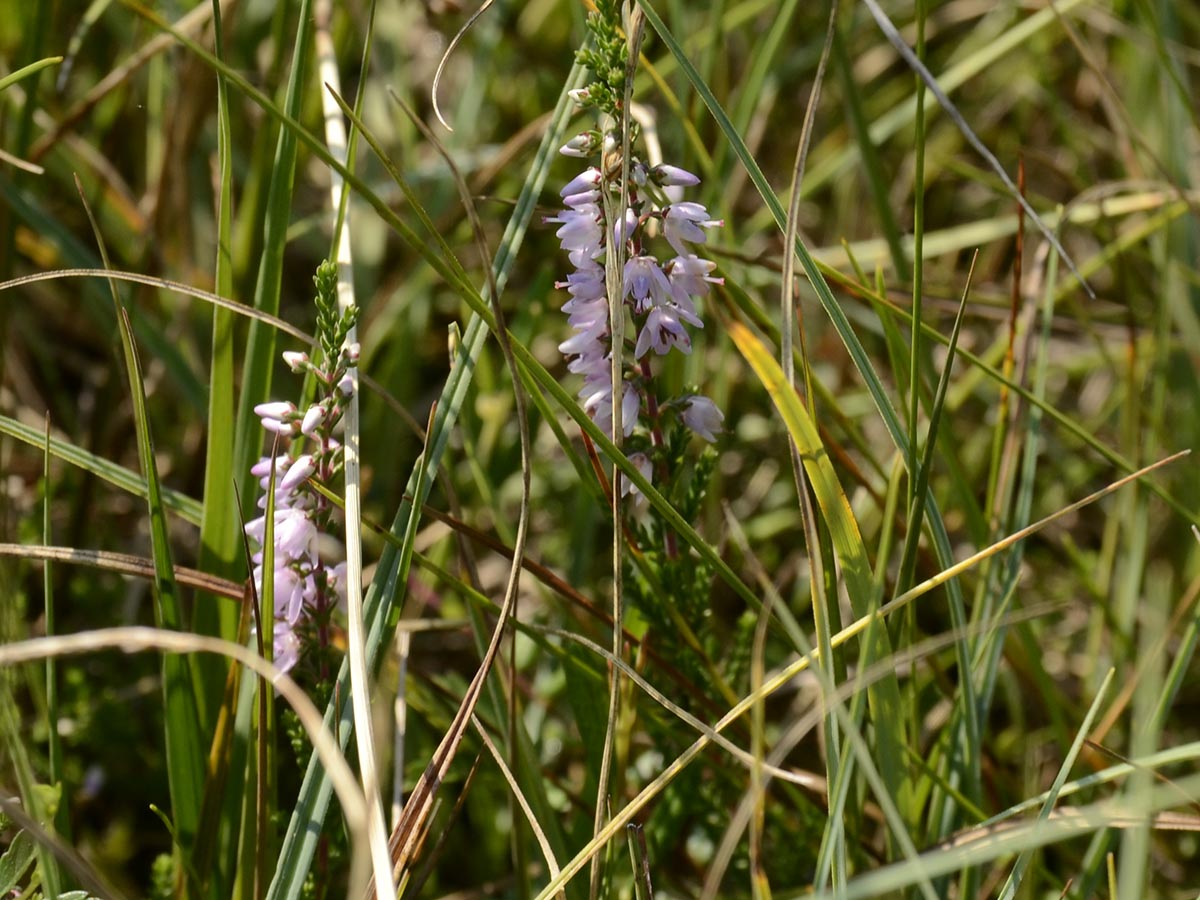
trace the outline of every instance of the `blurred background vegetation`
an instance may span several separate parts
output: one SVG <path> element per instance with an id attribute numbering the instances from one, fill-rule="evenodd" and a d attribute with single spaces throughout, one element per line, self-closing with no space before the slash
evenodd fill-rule
<path id="1" fill-rule="evenodd" d="M 861 4 L 842 2 L 814 121 L 798 217 L 800 238 L 819 261 L 902 420 L 907 421 L 915 184 L 923 184 L 923 322 L 948 336 L 977 249 L 959 344 L 992 367 L 954 359 L 929 479 L 958 558 L 1200 438 L 1200 280 L 1195 199 L 1200 8 L 1184 2 L 925 2 L 923 55 L 973 129 L 1050 224 L 1072 216 L 1059 238 L 1096 293 L 1089 298 L 1027 220 L 1019 245 L 1017 203 L 932 97 L 926 98 L 923 150 L 914 132 L 916 79 Z M 1193 648 L 1200 555 L 1188 525 L 1200 519 L 1200 478 L 1192 459 L 1067 518 L 961 580 L 968 607 L 1035 611 L 999 634 L 977 745 L 983 783 L 953 819 L 965 828 L 1049 787 L 1110 665 L 1117 684 L 1074 771 L 1077 777 L 1140 753 L 1199 740 Z M 217 81 L 212 67 L 164 34 L 130 3 L 0 0 L 0 77 L 47 55 L 66 58 L 0 92 L 0 149 L 45 171 L 0 163 L 0 279 L 103 264 L 74 180 L 97 217 L 112 267 L 215 291 L 218 177 Z M 361 68 L 371 9 L 367 0 L 343 0 L 331 19 L 345 97 L 362 96 L 362 117 L 476 283 L 485 281 L 466 215 L 443 159 L 389 95 L 393 91 L 430 124 L 467 179 L 490 247 L 497 247 L 583 37 L 585 6 L 575 0 L 501 1 L 480 18 L 448 60 L 438 94 L 452 133 L 434 121 L 430 91 L 439 60 L 474 8 L 451 0 L 388 0 L 375 9 L 369 70 Z M 735 151 L 670 51 L 649 29 L 634 98 L 650 110 L 665 159 L 702 175 L 693 197 L 726 222 L 708 247 L 728 284 L 713 294 L 693 356 L 666 369 L 670 384 L 698 383 L 727 414 L 710 484 L 693 524 L 750 586 L 761 568 L 811 635 L 810 567 L 782 419 L 721 324 L 734 315 L 777 330 L 785 241 Z M 105 653 L 61 663 L 57 704 L 69 841 L 118 887 L 140 896 L 171 837 L 150 806 L 169 807 L 157 658 Z M 410 422 L 424 424 L 448 374 L 452 337 L 471 313 L 461 297 L 363 201 L 350 199 L 363 369 L 394 399 L 363 393 L 364 515 L 391 523 L 422 441 Z M 111 298 L 101 278 L 61 278 L 6 288 L 0 308 L 0 415 L 138 472 L 137 440 Z M 768 0 L 660 1 L 654 4 L 786 206 L 805 111 L 826 36 L 827 5 Z M 901 460 L 840 337 L 801 278 L 799 308 L 815 394 L 809 404 L 884 585 L 895 579 L 906 520 Z M 498 699 L 513 690 L 570 852 L 591 837 L 596 761 L 604 735 L 603 658 L 542 638 L 516 642 L 515 668 L 494 675 Z M 213 319 L 210 305 L 164 289 L 123 285 L 142 357 L 158 469 L 165 486 L 200 500 L 211 440 L 207 425 Z M 679 597 L 634 594 L 630 628 L 648 639 L 634 664 L 674 701 L 711 723 L 731 704 L 707 674 L 718 670 L 738 697 L 749 693 L 753 609 L 709 572 Z M 8 425 L 0 442 L 0 538 L 42 544 L 42 499 L 49 489 L 51 544 L 152 556 L 144 501 L 59 458 L 43 481 L 43 453 Z M 430 505 L 510 545 L 522 487 L 511 383 L 494 341 L 482 352 Z M 485 755 L 460 811 L 450 811 L 481 745 L 470 732 L 435 820 L 447 832 L 421 896 L 528 895 L 518 864 L 545 883 L 539 855 L 501 777 Z M 530 556 L 605 611 L 611 587 L 611 527 L 601 492 L 581 479 L 544 416 L 535 412 Z M 669 896 L 697 896 L 749 776 L 722 751 L 708 750 L 642 815 L 655 887 Z M 465 594 L 414 568 L 404 613 L 446 625 L 413 636 L 409 676 L 408 784 L 419 775 L 479 661 Z M 1187 832 L 1155 832 L 1139 851 L 1118 837 L 1066 839 L 1036 859 L 1022 896 L 1091 896 L 1107 884 L 1104 849 L 1141 852 L 1145 896 L 1196 896 L 1200 844 Z M 568 334 L 556 282 L 569 268 L 547 224 L 576 161 L 557 159 L 503 296 L 512 334 L 575 392 L 556 347 Z M 260 273 L 279 122 L 231 85 L 232 300 L 251 303 Z M 901 809 L 919 850 L 946 838 L 921 770 L 953 728 L 961 676 L 951 647 L 900 667 L 913 793 Z M 329 168 L 301 144 L 288 215 L 278 315 L 311 333 L 313 271 L 330 252 Z M 222 5 L 228 67 L 282 106 L 299 24 L 297 3 L 233 0 Z M 822 792 L 773 785 L 766 808 L 765 875 L 783 897 L 810 886 L 828 815 Z M 58 633 L 154 620 L 149 581 L 59 564 L 52 569 Z M 618 796 L 632 796 L 696 734 L 632 689 Z M 425 517 L 415 547 L 498 603 L 509 561 L 476 541 L 469 566 L 450 526 Z M 7 642 L 45 632 L 41 564 L 0 558 L 0 628 Z M 604 621 L 526 576 L 519 617 L 610 644 Z M 13 671 L 21 736 L 40 780 L 48 779 L 46 694 L 41 667 Z M 900 858 L 862 784 L 845 812 L 855 872 Z M 897 648 L 949 630 L 954 622 L 939 588 L 890 626 Z M 770 746 L 821 694 L 815 680 L 800 680 L 767 703 L 765 733 Z M 355 171 L 403 220 L 416 224 L 412 207 L 364 143 Z M 153 13 L 212 48 L 210 3 L 153 3 Z M 1038 457 L 1022 456 L 1032 405 L 997 381 L 996 371 L 1045 396 Z M 321 86 L 310 54 L 302 74 L 299 122 L 321 137 Z M 169 522 L 176 563 L 203 565 L 198 527 L 178 516 Z M 920 352 L 923 428 L 946 353 L 927 337 Z M 825 775 L 824 745 L 815 733 L 785 758 L 788 768 Z M 720 895 L 750 895 L 749 852 L 741 844 Z M 282 829 L 303 768 L 283 755 L 279 785 Z M 917 10 L 904 2 L 883 4 L 909 45 L 917 44 Z M 658 632 L 671 604 L 682 610 L 700 645 Z M 380 669 L 379 716 L 385 725 L 398 674 L 392 657 Z M 978 896 L 995 896 L 1011 856 L 984 865 Z M 609 862 L 615 890 L 631 890 L 623 848 Z M 774 634 L 764 652 L 770 670 L 795 650 Z M 554 423 L 586 461 L 578 428 L 559 410 Z M 917 581 L 942 570 L 930 545 L 922 545 Z M 286 398 L 299 384 L 278 363 L 273 385 Z M 1151 748 L 1137 737 L 1166 696 Z M 241 582 L 246 566 L 236 560 L 216 573 Z M 368 563 L 384 549 L 381 538 L 366 532 Z M 249 330 L 238 318 L 236 361 Z M 748 724 L 730 732 L 749 747 Z"/>

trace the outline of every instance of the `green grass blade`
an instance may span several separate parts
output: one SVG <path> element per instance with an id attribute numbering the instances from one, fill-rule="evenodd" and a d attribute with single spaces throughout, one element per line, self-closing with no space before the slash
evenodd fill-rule
<path id="1" fill-rule="evenodd" d="M 62 746 L 59 729 L 58 677 L 56 659 L 47 656 L 45 667 L 45 685 L 47 732 L 47 756 L 50 784 L 60 790 L 60 800 L 53 819 L 55 832 L 66 839 L 70 839 L 68 794 L 64 787 Z M 51 455 L 50 451 L 49 418 L 48 417 L 43 447 L 43 520 L 42 535 L 43 543 L 48 546 L 53 544 L 51 513 L 52 486 L 50 464 Z M 53 567 L 48 560 L 43 563 L 44 624 L 46 636 L 53 636 L 56 632 L 56 617 L 53 584 Z"/>
<path id="2" fill-rule="evenodd" d="M 200 726 L 191 669 L 185 657 L 167 653 L 162 660 L 165 743 L 174 835 L 184 856 L 183 866 L 188 867 L 203 802 L 205 763 L 203 756 L 204 738 Z M 156 626 L 181 631 L 186 629 L 178 588 L 175 580 L 169 534 L 147 408 L 144 378 L 128 314 L 115 281 L 109 282 L 120 332 L 122 349 L 132 404 L 139 459 L 145 480 L 149 519 L 149 530 L 155 573 L 153 596 Z M 91 210 L 85 201 L 84 208 L 96 238 L 101 258 L 107 269 L 109 260 L 103 239 Z"/>
<path id="3" fill-rule="evenodd" d="M 884 173 L 877 146 L 870 132 L 862 102 L 861 91 L 854 80 L 853 67 L 846 48 L 842 27 L 837 25 L 834 38 L 834 54 L 846 102 L 846 107 L 854 133 L 859 154 L 862 160 L 872 200 L 898 280 L 902 282 L 909 280 L 910 270 L 903 246 L 901 232 L 888 195 L 889 180 Z"/>
<path id="4" fill-rule="evenodd" d="M 60 439 L 51 437 L 49 441 L 49 452 L 55 457 L 63 460 L 137 497 L 148 499 L 147 481 L 133 471 Z M 189 523 L 197 525 L 202 521 L 202 505 L 193 498 L 169 488 L 159 488 L 163 505 Z M 14 438 L 36 448 L 40 448 L 46 444 L 45 436 L 36 429 L 0 413 L 0 434 Z"/>
<path id="5" fill-rule="evenodd" d="M 0 78 L 0 92 L 27 77 L 32 76 L 46 67 L 59 64 L 63 61 L 63 56 L 55 56 L 41 59 L 5 76 Z"/>
<path id="6" fill-rule="evenodd" d="M 1115 669 L 1110 669 L 1097 690 L 1095 698 L 1078 730 L 1077 734 L 1056 775 L 1037 817 L 1037 821 L 1044 822 L 1048 819 L 1078 755 L 1084 744 L 1115 674 Z M 1020 853 L 999 895 L 999 900 L 1013 900 L 1032 857 L 1032 848 L 1027 848 Z"/>
<path id="7" fill-rule="evenodd" d="M 290 220 L 298 141 L 297 130 L 285 123 L 279 132 L 268 191 L 264 239 L 254 294 L 254 308 L 272 315 L 278 315 L 282 286 L 283 260 Z M 275 331 L 254 320 L 250 325 L 245 353 L 241 392 L 237 408 L 232 466 L 243 503 L 252 503 L 255 482 L 249 471 L 260 452 L 262 437 L 253 408 L 269 398 L 275 355 Z M 302 87 L 312 40 L 311 0 L 300 0 L 293 55 L 283 108 L 284 114 L 294 123 L 299 115 L 303 92 Z M 213 59 L 220 74 L 229 77 L 229 68 Z"/>
<path id="8" fill-rule="evenodd" d="M 208 399 L 203 507 L 198 568 L 234 580 L 243 574 L 239 553 L 241 545 L 234 490 L 233 443 L 226 434 L 234 418 L 234 325 L 236 318 L 232 312 L 215 306 L 212 311 L 212 334 Z M 224 76 L 217 72 L 217 161 L 219 186 L 217 200 L 217 248 L 215 263 L 214 292 L 224 297 L 234 297 L 231 232 L 232 194 L 232 144 L 228 92 Z M 216 655 L 193 656 L 201 724 L 210 733 L 223 697 L 227 664 Z M 233 640 L 236 636 L 239 610 L 232 604 L 212 602 L 212 598 L 196 604 L 192 622 L 193 631 Z M 213 0 L 215 56 L 223 58 L 223 31 L 219 0 Z"/>

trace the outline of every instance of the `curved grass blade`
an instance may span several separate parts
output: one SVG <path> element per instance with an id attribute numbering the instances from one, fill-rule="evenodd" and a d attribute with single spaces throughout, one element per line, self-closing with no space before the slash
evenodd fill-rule
<path id="1" fill-rule="evenodd" d="M 18 70 L 0 78 L 0 92 L 25 78 L 33 75 L 45 68 L 52 65 L 57 65 L 63 61 L 63 56 L 54 56 L 41 59 L 25 66 Z"/>
<path id="2" fill-rule="evenodd" d="M 145 479 L 128 469 L 60 439 L 51 437 L 48 442 L 38 430 L 0 413 L 0 434 L 15 438 L 31 446 L 40 448 L 48 444 L 51 455 L 67 462 L 133 495 L 146 499 L 148 495 Z M 202 505 L 193 498 L 171 488 L 160 488 L 162 505 L 193 525 L 198 525 L 202 519 Z"/>

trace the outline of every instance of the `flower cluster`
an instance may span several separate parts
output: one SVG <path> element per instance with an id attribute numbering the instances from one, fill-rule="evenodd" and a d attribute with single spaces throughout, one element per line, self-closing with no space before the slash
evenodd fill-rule
<path id="1" fill-rule="evenodd" d="M 257 592 L 262 596 L 265 572 L 263 549 L 266 545 L 268 492 L 274 480 L 272 585 L 274 617 L 273 636 L 274 664 L 286 671 L 294 667 L 310 639 L 323 648 L 328 646 L 328 624 L 331 612 L 345 601 L 345 562 L 331 564 L 320 554 L 320 537 L 328 532 L 333 509 L 326 497 L 308 487 L 310 477 L 328 485 L 342 466 L 341 444 L 334 436 L 354 384 L 349 370 L 358 363 L 358 344 L 343 344 L 350 323 L 335 314 L 324 316 L 333 322 L 333 332 L 328 338 L 322 329 L 323 359 L 318 365 L 305 353 L 289 351 L 282 356 L 294 373 L 311 375 L 317 386 L 317 398 L 303 409 L 290 402 L 267 402 L 254 407 L 261 423 L 281 452 L 261 458 L 252 469 L 264 492 L 257 504 L 265 513 L 245 524 L 246 535 L 255 543 L 253 578 Z M 318 271 L 318 308 L 323 292 L 331 305 L 335 278 L 331 267 Z M 285 439 L 291 447 L 280 446 Z"/>
<path id="2" fill-rule="evenodd" d="M 700 203 L 673 200 L 680 188 L 698 185 L 698 176 L 672 165 L 650 166 L 631 158 L 627 205 L 618 221 L 606 222 L 605 200 L 620 196 L 620 166 L 615 175 L 592 165 L 569 182 L 560 192 L 566 209 L 545 220 L 560 225 L 556 233 L 575 270 L 555 286 L 566 289 L 571 296 L 562 307 L 574 334 L 558 347 L 569 360 L 569 370 L 585 377 L 579 396 L 584 409 L 602 431 L 611 431 L 614 398 L 611 374 L 611 338 L 606 267 L 607 253 L 622 241 L 626 250 L 621 298 L 637 329 L 631 362 L 621 383 L 622 429 L 627 438 L 641 425 L 649 429 L 654 445 L 662 444 L 658 421 L 665 410 L 672 410 L 683 424 L 708 441 L 714 441 L 724 416 L 707 397 L 690 394 L 660 404 L 652 389 L 652 359 L 675 350 L 688 355 L 693 345 L 689 329 L 704 327 L 694 301 L 708 293 L 710 284 L 723 282 L 712 274 L 716 264 L 695 254 L 692 245 L 706 243 L 705 229 L 720 226 Z M 614 136 L 585 131 L 560 150 L 566 156 L 585 158 L 602 151 L 605 159 L 618 152 Z M 660 234 L 675 254 L 664 262 L 652 251 L 651 241 Z M 630 456 L 644 474 L 652 470 L 649 462 Z M 589 100 L 586 89 L 575 98 L 584 103 Z"/>

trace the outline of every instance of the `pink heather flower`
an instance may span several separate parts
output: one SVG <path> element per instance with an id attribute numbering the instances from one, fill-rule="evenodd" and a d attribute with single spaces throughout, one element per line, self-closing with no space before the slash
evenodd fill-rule
<path id="1" fill-rule="evenodd" d="M 309 358 L 306 353 L 295 351 L 285 351 L 282 355 L 285 362 L 293 372 L 298 373 L 303 371 L 309 362 Z"/>
<path id="2" fill-rule="evenodd" d="M 288 493 L 292 492 L 307 480 L 315 471 L 315 466 L 312 456 L 307 454 L 298 458 L 288 469 L 286 475 L 279 481 L 279 490 Z"/>
<path id="3" fill-rule="evenodd" d="M 295 666 L 303 649 L 303 629 L 311 612 L 329 609 L 336 601 L 338 590 L 344 592 L 344 566 L 328 568 L 318 556 L 318 542 L 329 513 L 327 504 L 307 487 L 306 480 L 317 472 L 326 478 L 333 471 L 340 445 L 331 435 L 342 413 L 335 397 L 352 391 L 353 377 L 349 368 L 355 364 L 360 349 L 355 342 L 317 368 L 305 353 L 287 352 L 283 356 L 293 371 L 313 371 L 324 396 L 301 413 L 292 402 L 260 403 L 255 409 L 265 430 L 286 435 L 297 441 L 312 440 L 313 448 L 293 459 L 287 454 L 260 459 L 250 470 L 266 492 L 274 469 L 273 569 L 264 573 L 264 546 L 267 528 L 265 514 L 245 523 L 245 534 L 259 546 L 252 556 L 254 585 L 262 595 L 264 579 L 269 577 L 274 597 L 275 622 L 272 642 L 276 664 L 285 671 Z M 265 494 L 256 503 L 265 511 L 269 499 Z"/>
<path id="4" fill-rule="evenodd" d="M 317 532 L 316 527 L 304 508 L 276 509 L 275 518 L 274 538 L 278 556 L 285 556 L 290 560 L 298 560 L 308 558 L 315 558 L 316 552 Z"/>
<path id="5" fill-rule="evenodd" d="M 253 410 L 260 418 L 262 426 L 269 431 L 286 435 L 291 433 L 295 430 L 293 418 L 296 412 L 296 406 L 289 402 L 270 402 L 257 405 Z"/>
<path id="6" fill-rule="evenodd" d="M 305 580 L 290 565 L 274 569 L 274 616 L 294 626 L 299 621 L 303 613 L 305 596 Z"/>
<path id="7" fill-rule="evenodd" d="M 295 405 L 289 401 L 276 401 L 258 404 L 254 408 L 255 414 L 264 419 L 269 418 L 281 420 L 297 411 Z"/>
<path id="8" fill-rule="evenodd" d="M 268 486 L 273 461 L 271 457 L 263 457 L 253 465 L 250 471 L 252 475 L 259 478 L 261 487 L 266 490 Z M 291 458 L 286 455 L 280 455 L 274 459 L 276 479 L 280 480 L 291 464 Z"/>
<path id="9" fill-rule="evenodd" d="M 705 440 L 711 443 L 716 440 L 716 434 L 723 430 L 722 425 L 724 418 L 723 414 L 711 400 L 703 396 L 693 395 L 685 400 L 683 408 L 679 414 L 680 420 L 689 428 Z"/>
<path id="10" fill-rule="evenodd" d="M 555 232 L 565 250 L 583 252 L 590 256 L 599 249 L 603 234 L 600 222 L 602 218 L 599 205 L 593 202 L 583 204 L 577 208 L 566 210 L 554 217 L 547 217 L 544 221 L 561 223 L 561 227 Z"/>
<path id="11" fill-rule="evenodd" d="M 583 408 L 591 417 L 597 426 L 606 435 L 610 435 L 612 430 L 612 397 L 611 384 L 597 391 L 584 401 Z M 622 413 L 622 430 L 625 437 L 629 437 L 637 423 L 641 400 L 639 392 L 629 383 L 625 382 L 623 386 Z"/>
<path id="12" fill-rule="evenodd" d="M 604 348 L 602 341 L 607 335 L 607 320 L 592 324 L 587 330 L 576 334 L 559 344 L 558 349 L 565 356 L 591 354 Z"/>
<path id="13" fill-rule="evenodd" d="M 664 236 L 680 256 L 687 256 L 689 252 L 682 242 L 686 240 L 696 243 L 704 243 L 707 237 L 701 227 L 707 228 L 723 225 L 723 221 L 709 219 L 707 210 L 703 205 L 692 202 L 673 203 L 667 210 L 664 219 Z"/>
<path id="14" fill-rule="evenodd" d="M 326 409 L 321 404 L 314 404 L 305 413 L 302 421 L 300 427 L 301 434 L 311 437 L 313 433 L 324 420 L 326 416 Z"/>
<path id="15" fill-rule="evenodd" d="M 692 297 L 707 294 L 710 284 L 721 280 L 711 275 L 715 265 L 694 255 L 683 242 L 705 243 L 705 229 L 719 225 L 701 204 L 669 201 L 658 210 L 663 194 L 651 186 L 658 185 L 672 200 L 679 189 L 699 183 L 697 175 L 669 164 L 650 168 L 634 158 L 630 167 L 629 202 L 617 221 L 608 221 L 601 203 L 605 174 L 593 165 L 574 177 L 559 191 L 566 208 L 544 220 L 560 224 L 556 233 L 575 270 L 555 285 L 571 294 L 562 307 L 573 333 L 558 346 L 567 359 L 569 372 L 585 377 L 578 395 L 584 410 L 602 431 L 611 432 L 613 401 L 607 274 L 603 262 L 610 247 L 624 246 L 625 258 L 620 295 L 632 312 L 638 331 L 634 346 L 634 362 L 648 367 L 646 356 L 651 349 L 661 356 L 674 347 L 687 354 L 692 349 L 688 326 L 703 327 Z M 621 394 L 623 432 L 628 437 L 637 426 L 650 373 L 648 368 L 622 383 Z M 652 235 L 642 231 L 644 221 L 662 219 L 662 232 L 678 255 L 664 266 L 645 244 Z M 560 152 L 569 156 L 593 156 L 603 142 L 598 132 L 586 132 L 571 140 Z M 615 149 L 614 139 L 608 133 L 602 138 L 605 149 Z M 647 478 L 652 462 L 645 456 Z"/>
<path id="16" fill-rule="evenodd" d="M 622 242 L 630 240 L 637 228 L 639 223 L 636 212 L 631 208 L 626 208 L 625 214 L 621 223 L 615 223 L 613 226 L 613 233 L 612 235 L 614 242 Z"/>
<path id="17" fill-rule="evenodd" d="M 301 649 L 301 642 L 294 625 L 276 618 L 273 631 L 273 648 L 274 664 L 281 670 L 288 673 L 298 662 Z"/>

